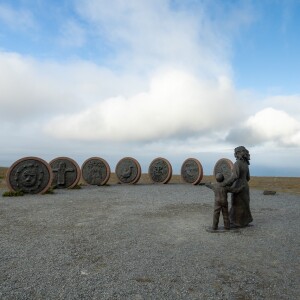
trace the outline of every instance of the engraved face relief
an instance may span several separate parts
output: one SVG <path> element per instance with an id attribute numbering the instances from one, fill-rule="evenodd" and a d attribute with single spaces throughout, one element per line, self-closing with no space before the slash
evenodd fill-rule
<path id="1" fill-rule="evenodd" d="M 28 187 L 33 186 L 36 182 L 38 177 L 38 173 L 36 169 L 32 169 L 30 170 L 25 170 L 22 172 L 21 173 L 20 177 L 20 181 L 23 185 Z"/>
<path id="2" fill-rule="evenodd" d="M 153 165 L 152 174 L 154 179 L 155 177 L 156 181 L 160 182 L 164 180 L 168 174 L 168 165 L 163 161 L 158 161 Z"/>
<path id="3" fill-rule="evenodd" d="M 22 191 L 25 193 L 29 193 L 33 194 L 46 192 L 45 191 L 50 187 L 52 175 L 51 173 L 50 166 L 46 162 L 38 158 L 34 157 L 26 157 L 15 162 L 11 167 L 8 172 L 7 179 L 8 186 L 13 190 L 18 191 Z"/>
<path id="4" fill-rule="evenodd" d="M 150 165 L 149 170 L 149 175 L 153 182 L 161 183 L 165 183 L 168 182 L 171 177 L 172 173 L 172 170 L 170 166 L 166 160 L 162 158 L 157 158 L 159 159 L 155 159 Z"/>
<path id="5" fill-rule="evenodd" d="M 185 165 L 185 170 L 186 176 L 194 178 L 194 177 L 198 176 L 199 171 L 197 165 L 194 163 L 190 162 Z"/>
<path id="6" fill-rule="evenodd" d="M 20 188 L 26 187 L 27 188 L 33 187 L 37 184 L 39 186 L 41 182 L 41 180 L 43 176 L 43 172 L 39 167 L 37 164 L 25 164 L 22 166 L 17 170 L 15 179 L 18 184 Z"/>

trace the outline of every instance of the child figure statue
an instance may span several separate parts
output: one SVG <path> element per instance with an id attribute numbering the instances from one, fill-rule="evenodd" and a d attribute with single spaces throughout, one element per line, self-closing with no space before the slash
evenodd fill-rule
<path id="1" fill-rule="evenodd" d="M 230 223 L 229 219 L 228 206 L 227 193 L 229 192 L 233 193 L 237 193 L 244 187 L 235 188 L 228 186 L 222 186 L 222 182 L 224 181 L 224 177 L 222 173 L 217 173 L 215 177 L 217 182 L 212 184 L 210 183 L 206 183 L 205 186 L 213 190 L 215 195 L 214 211 L 213 218 L 213 222 L 212 229 L 217 231 L 219 220 L 221 210 L 222 212 L 225 230 L 229 230 L 230 228 Z"/>

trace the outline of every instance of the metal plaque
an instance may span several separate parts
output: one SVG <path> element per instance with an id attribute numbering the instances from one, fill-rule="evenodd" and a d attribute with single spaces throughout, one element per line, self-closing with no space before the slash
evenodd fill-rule
<path id="1" fill-rule="evenodd" d="M 72 188 L 78 184 L 81 175 L 80 168 L 76 162 L 72 159 L 67 157 L 59 157 L 54 159 L 50 162 L 51 170 L 52 168 L 53 177 L 52 186 L 55 188 Z"/>
<path id="2" fill-rule="evenodd" d="M 10 190 L 17 191 L 21 191 L 25 193 L 34 194 L 40 194 L 44 193 L 48 190 L 51 185 L 52 179 L 52 172 L 50 167 L 48 163 L 40 158 L 34 157 L 25 157 L 15 162 L 9 169 L 6 178 L 7 184 Z"/>
<path id="3" fill-rule="evenodd" d="M 230 178 L 232 173 L 233 165 L 232 161 L 226 158 L 221 158 L 223 159 L 218 160 L 215 165 L 213 173 L 215 177 L 217 173 L 222 173 L 224 177 L 224 179 L 226 179 Z"/>
<path id="4" fill-rule="evenodd" d="M 87 184 L 94 185 L 105 185 L 109 179 L 110 177 L 110 168 L 108 164 L 104 159 L 97 157 L 93 157 L 88 159 L 83 163 L 83 164 L 81 168 L 82 176 L 84 180 Z"/>
<path id="5" fill-rule="evenodd" d="M 163 158 L 158 158 L 154 159 L 151 163 L 149 167 L 148 173 L 151 180 L 155 183 L 160 183 L 164 184 L 169 182 L 172 176 L 172 167 L 168 160 Z"/>
<path id="6" fill-rule="evenodd" d="M 201 164 L 197 159 L 193 158 L 187 158 L 183 163 L 181 169 L 181 177 L 184 182 L 196 185 L 200 183 L 203 177 L 203 169 Z"/>
<path id="7" fill-rule="evenodd" d="M 117 177 L 121 183 L 132 184 L 133 184 L 137 183 L 141 176 L 141 168 L 139 162 L 133 158 L 129 157 L 125 157 L 118 162 L 115 172 Z"/>

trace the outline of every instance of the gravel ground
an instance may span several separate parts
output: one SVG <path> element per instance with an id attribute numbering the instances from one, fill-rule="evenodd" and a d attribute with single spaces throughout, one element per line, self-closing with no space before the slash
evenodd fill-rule
<path id="1" fill-rule="evenodd" d="M 204 186 L 195 186 L 183 184 L 151 185 L 114 185 L 102 187 L 84 187 L 79 190 L 56 190 L 54 195 L 29 195 L 13 198 L 0 197 L 0 299 L 231 299 L 235 300 L 258 299 L 299 299 L 300 292 L 299 271 L 299 236 L 300 220 L 299 216 L 300 196 L 285 194 L 277 194 L 273 196 L 264 196 L 261 191 L 251 189 L 251 208 L 254 220 L 253 226 L 224 233 L 210 233 L 205 230 L 212 224 L 213 202 L 213 192 Z"/>

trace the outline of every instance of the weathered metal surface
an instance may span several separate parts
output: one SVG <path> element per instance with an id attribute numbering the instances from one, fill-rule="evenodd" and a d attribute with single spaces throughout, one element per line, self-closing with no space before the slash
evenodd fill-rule
<path id="1" fill-rule="evenodd" d="M 81 168 L 82 177 L 85 182 L 90 185 L 105 185 L 109 179 L 111 174 L 109 165 L 108 164 L 104 159 L 97 157 L 91 157 L 84 162 Z"/>
<path id="2" fill-rule="evenodd" d="M 7 184 L 10 190 L 17 191 L 21 191 L 25 193 L 34 194 L 40 194 L 44 193 L 48 190 L 51 185 L 52 180 L 53 176 L 50 166 L 47 162 L 37 157 L 26 157 L 16 161 L 9 169 L 6 178 Z"/>
<path id="3" fill-rule="evenodd" d="M 200 183 L 203 177 L 203 168 L 201 164 L 198 159 L 192 158 L 187 158 L 183 163 L 181 169 L 181 177 L 184 182 L 196 185 Z"/>
<path id="4" fill-rule="evenodd" d="M 129 184 L 133 184 L 137 183 L 141 176 L 141 168 L 139 162 L 133 158 L 129 157 L 125 157 L 118 162 L 115 172 L 117 177 L 121 183 Z"/>
<path id="5" fill-rule="evenodd" d="M 80 179 L 81 173 L 80 168 L 76 162 L 72 159 L 67 157 L 59 157 L 54 159 L 50 162 L 51 170 L 52 168 L 53 177 L 52 186 L 56 188 L 72 188 L 77 185 Z"/>
<path id="6" fill-rule="evenodd" d="M 149 167 L 148 174 L 152 182 L 165 184 L 169 182 L 172 176 L 172 167 L 170 163 L 167 159 L 159 157 L 159 158 L 154 159 L 151 163 Z"/>
<path id="7" fill-rule="evenodd" d="M 223 158 L 219 160 L 215 164 L 213 173 L 215 177 L 217 173 L 222 173 L 224 177 L 225 180 L 229 178 L 231 178 L 230 177 L 232 173 L 233 165 L 232 161 L 226 158 Z"/>

